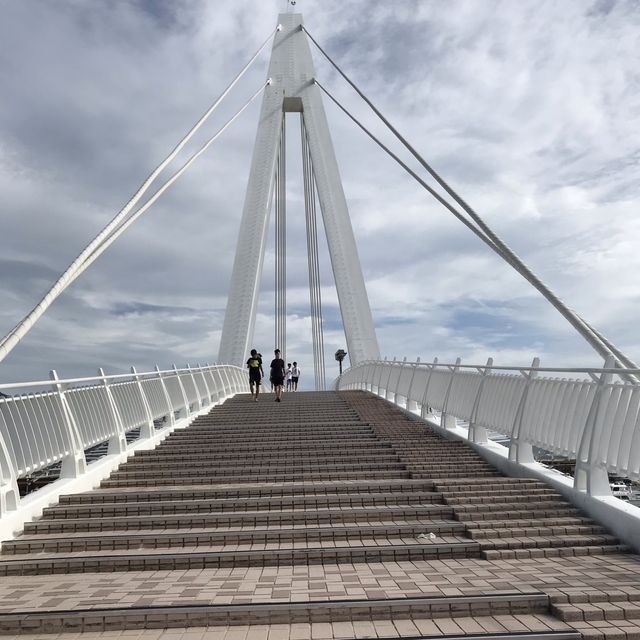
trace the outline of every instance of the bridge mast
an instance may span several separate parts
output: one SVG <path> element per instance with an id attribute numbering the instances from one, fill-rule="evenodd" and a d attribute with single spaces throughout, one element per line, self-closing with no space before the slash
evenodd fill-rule
<path id="1" fill-rule="evenodd" d="M 346 339 L 352 364 L 379 357 L 378 345 L 345 196 L 319 88 L 312 83 L 315 73 L 307 38 L 302 28 L 302 14 L 280 14 L 279 19 L 282 29 L 276 34 L 269 67 L 269 77 L 273 80 L 264 95 L 241 222 L 219 352 L 219 361 L 236 364 L 242 363 L 252 345 L 258 299 L 283 119 L 283 112 L 300 112 L 305 127 Z"/>

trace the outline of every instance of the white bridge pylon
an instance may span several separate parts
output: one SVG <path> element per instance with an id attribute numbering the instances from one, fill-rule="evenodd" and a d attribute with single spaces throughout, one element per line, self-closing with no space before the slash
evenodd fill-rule
<path id="1" fill-rule="evenodd" d="M 281 28 L 275 36 L 269 69 L 270 85 L 265 89 L 237 245 L 220 346 L 219 361 L 237 365 L 243 363 L 252 345 L 263 264 L 284 116 L 288 112 L 299 112 L 305 129 L 342 319 L 350 360 L 353 365 L 366 360 L 377 360 L 380 356 L 370 308 L 340 175 L 319 88 L 314 83 L 315 72 L 306 33 L 302 29 L 302 14 L 280 14 L 279 21 Z"/>

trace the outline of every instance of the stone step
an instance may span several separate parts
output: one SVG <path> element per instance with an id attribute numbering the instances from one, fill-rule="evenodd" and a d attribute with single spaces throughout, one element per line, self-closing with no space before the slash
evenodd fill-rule
<path id="1" fill-rule="evenodd" d="M 457 469 L 457 466 L 452 465 L 451 469 L 445 472 L 441 471 L 438 473 L 428 473 L 424 471 L 412 471 L 411 477 L 419 479 L 428 479 L 441 480 L 444 475 L 457 478 L 490 477 L 495 477 L 495 471 L 482 469 L 477 470 L 467 468 Z"/>
<path id="2" fill-rule="evenodd" d="M 403 562 L 421 560 L 464 558 L 477 558 L 481 555 L 478 543 L 470 541 L 414 544 L 407 544 L 398 538 L 397 543 L 385 544 L 380 541 L 372 545 L 317 547 L 254 550 L 212 551 L 182 551 L 146 549 L 144 553 L 124 552 L 96 555 L 85 555 L 81 553 L 71 556 L 36 554 L 23 558 L 6 560 L 0 558 L 0 576 L 13 576 L 79 573 L 96 573 L 120 571 L 168 571 L 231 567 L 269 567 L 337 563 Z"/>
<path id="3" fill-rule="evenodd" d="M 584 535 L 600 535 L 606 533 L 606 529 L 598 525 L 592 524 L 576 524 L 572 525 L 556 526 L 523 527 L 517 526 L 498 528 L 487 528 L 481 529 L 468 528 L 469 535 L 472 539 L 480 541 L 486 539 L 516 538 L 533 537 L 550 537 Z"/>
<path id="4" fill-rule="evenodd" d="M 161 459 L 147 458 L 143 460 L 139 459 L 132 459 L 120 465 L 119 469 L 128 472 L 140 471 L 151 472 L 156 470 L 160 471 L 183 470 L 187 462 L 190 470 L 204 468 L 208 469 L 213 466 L 217 469 L 230 467 L 236 469 L 240 463 L 243 468 L 255 467 L 261 468 L 301 466 L 305 467 L 318 467 L 334 465 L 338 466 L 373 465 L 379 468 L 384 465 L 404 465 L 398 456 L 388 454 L 378 456 L 366 455 L 323 456 L 319 455 L 307 456 L 293 453 L 288 456 L 277 455 L 272 457 L 266 456 L 228 458 L 224 456 L 216 456 L 213 460 L 209 457 L 176 459 L 172 458 Z"/>
<path id="5" fill-rule="evenodd" d="M 347 442 L 356 445 L 360 442 L 375 442 L 375 435 L 371 434 L 342 432 L 333 434 L 317 435 L 313 433 L 303 434 L 276 434 L 269 436 L 256 433 L 249 434 L 244 431 L 236 435 L 230 434 L 217 434 L 213 431 L 209 433 L 188 435 L 174 437 L 178 432 L 174 432 L 164 443 L 164 447 L 175 444 L 187 444 L 195 446 L 202 444 L 247 444 L 257 446 L 267 441 L 272 444 L 288 441 L 292 444 L 305 445 L 309 442 L 318 442 L 340 444 Z"/>
<path id="6" fill-rule="evenodd" d="M 150 488 L 135 490 L 117 491 L 98 489 L 85 493 L 62 495 L 59 502 L 61 505 L 80 504 L 91 504 L 133 502 L 153 502 L 167 500 L 203 499 L 212 498 L 230 498 L 302 495 L 336 495 L 348 493 L 357 495 L 362 494 L 393 492 L 411 493 L 416 492 L 433 492 L 433 483 L 427 480 L 391 479 L 387 480 L 331 481 L 309 483 L 255 484 L 222 485 L 185 487 L 164 489 Z"/>
<path id="7" fill-rule="evenodd" d="M 574 545 L 562 547 L 531 548 L 490 550 L 482 551 L 482 558 L 489 560 L 502 560 L 525 559 L 548 558 L 589 556 L 593 555 L 597 556 L 604 555 L 626 553 L 632 553 L 632 549 L 626 545 L 622 544 L 611 544 L 607 545 L 597 545 L 593 546 L 589 545 L 582 546 Z"/>
<path id="8" fill-rule="evenodd" d="M 362 443 L 378 443 L 373 434 L 369 436 L 357 434 L 340 434 L 326 436 L 321 438 L 312 434 L 306 436 L 288 435 L 266 438 L 258 435 L 218 436 L 211 434 L 196 438 L 174 438 L 170 437 L 165 440 L 161 446 L 164 449 L 178 445 L 187 446 L 194 448 L 202 446 L 232 446 L 236 445 L 259 449 L 264 444 L 276 445 L 281 443 L 305 448 L 310 444 L 321 443 L 329 445 L 343 446 L 347 445 L 357 447 Z"/>
<path id="9" fill-rule="evenodd" d="M 304 445 L 287 442 L 272 443 L 263 441 L 258 447 L 255 443 L 228 443 L 224 444 L 220 443 L 200 443 L 196 445 L 182 444 L 167 439 L 154 450 L 143 452 L 136 452 L 141 456 L 147 455 L 152 456 L 155 452 L 159 455 L 190 453 L 195 451 L 199 454 L 205 453 L 213 454 L 237 452 L 238 454 L 260 452 L 277 452 L 300 451 L 304 452 L 325 451 L 346 451 L 344 442 L 338 442 L 330 443 L 323 440 L 304 443 Z M 350 443 L 348 450 L 361 452 L 368 451 L 392 451 L 391 447 L 373 439 L 368 439 Z"/>
<path id="10" fill-rule="evenodd" d="M 501 512 L 509 513 L 515 510 L 529 510 L 537 506 L 542 510 L 563 506 L 571 509 L 569 504 L 559 496 L 549 495 L 538 496 L 534 501 L 521 500 L 511 496 L 508 501 L 502 501 L 498 500 L 494 501 L 467 503 L 460 503 L 451 500 L 451 498 L 444 493 L 445 500 L 461 515 L 478 513 L 484 516 Z"/>
<path id="11" fill-rule="evenodd" d="M 519 486 L 515 488 L 506 487 L 486 488 L 474 489 L 466 491 L 452 491 L 447 487 L 442 488 L 443 493 L 452 498 L 466 498 L 473 499 L 480 496 L 523 496 L 548 495 L 552 494 L 558 496 L 559 494 L 553 489 L 545 484 L 540 486 L 533 486 L 523 487 Z"/>
<path id="12" fill-rule="evenodd" d="M 553 518 L 580 517 L 580 511 L 566 503 L 559 502 L 554 506 L 547 506 L 543 509 L 532 507 L 528 509 L 524 509 L 520 506 L 499 511 L 477 511 L 466 513 L 459 511 L 459 507 L 456 507 L 456 519 L 467 524 L 470 520 L 474 523 L 480 522 L 485 520 L 489 521 L 493 524 L 497 519 L 504 521 L 515 520 L 513 521 Z"/>
<path id="13" fill-rule="evenodd" d="M 398 460 L 400 456 L 388 448 L 373 448 L 361 449 L 310 450 L 305 448 L 301 450 L 293 450 L 282 451 L 275 449 L 267 451 L 261 450 L 238 452 L 227 451 L 215 453 L 215 462 L 228 460 L 241 461 L 282 458 L 283 459 L 297 458 L 303 460 L 316 459 L 325 461 L 329 460 L 359 459 L 365 458 L 376 461 L 393 460 Z M 168 462 L 183 462 L 212 461 L 212 454 L 193 451 L 186 453 L 178 453 L 168 450 L 152 452 L 156 455 L 134 455 L 129 459 L 129 463 Z"/>
<path id="14" fill-rule="evenodd" d="M 443 504 L 442 498 L 439 494 L 431 492 L 415 492 L 407 494 L 399 493 L 365 494 L 360 495 L 342 494 L 331 496 L 305 496 L 261 497 L 167 501 L 160 502 L 114 503 L 103 503 L 95 505 L 63 506 L 46 507 L 43 511 L 43 519 L 57 519 L 99 517 L 148 515 L 153 514 L 234 512 L 282 509 L 315 509 L 345 506 L 356 507 L 370 507 L 382 505 L 415 504 Z"/>
<path id="15" fill-rule="evenodd" d="M 24 534 L 46 534 L 72 532 L 132 530 L 146 530 L 166 528 L 199 528 L 249 526 L 275 526 L 310 525 L 342 523 L 377 523 L 408 519 L 435 518 L 453 520 L 453 510 L 445 505 L 399 505 L 386 507 L 366 508 L 323 509 L 302 511 L 293 510 L 215 513 L 197 514 L 178 514 L 139 516 L 135 518 L 119 517 L 54 520 L 43 519 L 25 524 Z"/>
<path id="16" fill-rule="evenodd" d="M 274 474 L 283 473 L 307 473 L 322 472 L 328 474 L 355 471 L 405 471 L 405 466 L 401 463 L 396 462 L 368 463 L 347 462 L 330 464 L 302 464 L 297 459 L 290 464 L 265 464 L 254 466 L 248 466 L 238 469 L 238 465 L 228 466 L 219 466 L 214 462 L 206 466 L 192 466 L 186 469 L 182 467 L 174 469 L 161 466 L 142 470 L 130 470 L 125 464 L 121 470 L 114 471 L 111 478 L 130 479 L 144 479 L 150 477 L 160 479 L 168 477 L 177 478 L 190 477 L 195 478 L 199 477 L 214 478 L 230 475 L 237 475 L 240 470 L 245 477 L 270 473 Z"/>
<path id="17" fill-rule="evenodd" d="M 225 439 L 237 437 L 247 437 L 269 439 L 282 439 L 287 437 L 306 438 L 313 437 L 317 439 L 324 438 L 340 438 L 345 436 L 356 437 L 375 437 L 372 428 L 365 425 L 338 427 L 319 426 L 314 428 L 305 426 L 298 427 L 256 428 L 250 430 L 245 427 L 239 427 L 234 429 L 212 426 L 206 428 L 198 429 L 189 428 L 176 431 L 172 434 L 171 440 L 189 439 L 193 441 L 218 437 Z"/>
<path id="18" fill-rule="evenodd" d="M 291 416 L 283 417 L 282 412 L 278 411 L 279 415 L 258 417 L 238 415 L 231 419 L 227 419 L 223 416 L 204 419 L 197 419 L 183 432 L 190 432 L 205 431 L 211 429 L 222 429 L 230 431 L 242 431 L 247 430 L 247 424 L 251 424 L 253 430 L 258 430 L 265 433 L 271 429 L 281 430 L 288 428 L 302 431 L 306 430 L 335 429 L 366 429 L 371 431 L 372 427 L 365 421 L 360 420 L 352 416 L 336 417 L 329 416 L 318 419 L 317 413 L 307 415 Z"/>
<path id="19" fill-rule="evenodd" d="M 600 621 L 640 620 L 640 603 L 629 601 L 617 601 L 615 602 L 588 602 L 571 604 L 565 603 L 554 603 L 551 607 L 551 612 L 561 620 L 566 622 L 587 621 L 587 622 Z"/>
<path id="20" fill-rule="evenodd" d="M 481 520 L 468 521 L 464 520 L 465 525 L 470 534 L 474 536 L 476 532 L 480 532 L 486 529 L 496 531 L 496 535 L 501 535 L 501 530 L 526 529 L 539 529 L 537 528 L 550 529 L 567 530 L 575 527 L 588 526 L 594 526 L 593 521 L 588 518 L 580 516 L 579 511 L 576 516 L 554 516 L 523 519 L 512 518 L 492 519 L 489 518 Z"/>
<path id="21" fill-rule="evenodd" d="M 533 493 L 524 492 L 520 493 L 497 494 L 495 493 L 462 497 L 445 493 L 447 503 L 456 506 L 461 506 L 467 511 L 473 510 L 474 505 L 481 509 L 486 505 L 496 506 L 518 504 L 534 502 L 542 505 L 552 502 L 564 501 L 561 495 L 552 491 L 547 492 Z"/>
<path id="22" fill-rule="evenodd" d="M 352 470 L 346 470 L 341 472 L 336 471 L 330 472 L 301 472 L 248 474 L 236 475 L 202 476 L 194 476 L 182 478 L 169 477 L 165 478 L 157 478 L 153 477 L 137 479 L 112 478 L 102 481 L 100 486 L 104 488 L 127 487 L 195 485 L 200 484 L 232 484 L 242 482 L 261 482 L 268 483 L 334 480 L 338 479 L 353 480 L 388 478 L 414 478 L 410 472 L 398 470 L 377 471 L 363 470 L 358 471 Z"/>
<path id="23" fill-rule="evenodd" d="M 379 537 L 409 537 L 428 536 L 432 533 L 438 537 L 447 536 L 465 537 L 464 526 L 454 521 L 436 520 L 425 520 L 404 524 L 394 524 L 347 526 L 335 524 L 331 527 L 309 526 L 293 528 L 246 528 L 235 530 L 226 529 L 201 530 L 177 529 L 154 533 L 148 533 L 127 531 L 120 534 L 106 535 L 102 533 L 68 534 L 63 537 L 48 535 L 37 537 L 22 536 L 2 543 L 2 554 L 59 553 L 85 551 L 106 551 L 126 549 L 190 547 L 255 543 L 283 543 L 304 542 L 308 543 L 352 539 L 362 540 Z"/>
<path id="24" fill-rule="evenodd" d="M 493 616 L 546 615 L 548 608 L 548 598 L 543 592 L 498 592 L 482 595 L 404 597 L 379 599 L 333 599 L 290 602 L 257 601 L 249 604 L 176 605 L 172 606 L 153 605 L 126 607 L 114 605 L 72 609 L 54 608 L 32 608 L 0 614 L 0 633 L 37 633 L 92 632 L 152 628 L 156 629 L 187 628 L 207 626 L 307 623 L 354 620 L 383 620 L 392 615 L 393 619 L 452 619 L 457 620 Z M 576 636 L 561 628 L 550 640 L 577 640 Z M 502 634 L 495 639 L 500 640 L 515 636 Z M 555 622 L 549 629 L 558 628 L 562 623 Z M 525 640 L 537 640 L 536 635 Z M 492 640 L 494 636 L 489 636 L 484 640 Z"/>
<path id="25" fill-rule="evenodd" d="M 618 542 L 614 535 L 606 534 L 580 534 L 557 536 L 519 536 L 496 538 L 485 538 L 478 541 L 484 551 L 495 550 L 528 549 L 537 548 L 587 547 L 603 546 L 602 547 L 614 545 Z"/>

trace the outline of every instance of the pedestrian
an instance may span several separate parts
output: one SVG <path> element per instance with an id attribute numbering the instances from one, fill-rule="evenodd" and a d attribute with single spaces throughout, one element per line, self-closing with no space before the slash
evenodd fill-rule
<path id="1" fill-rule="evenodd" d="M 297 391 L 299 378 L 301 374 L 301 371 L 296 362 L 294 360 L 293 365 L 291 372 L 291 380 L 293 391 Z"/>
<path id="2" fill-rule="evenodd" d="M 270 364 L 270 379 L 272 384 L 275 389 L 276 396 L 275 401 L 280 403 L 284 384 L 285 366 L 284 360 L 281 357 L 279 349 L 275 349 L 274 353 L 275 357 Z"/>
<path id="3" fill-rule="evenodd" d="M 247 361 L 247 367 L 249 370 L 249 380 L 250 392 L 255 402 L 257 402 L 262 378 L 263 376 L 262 361 L 261 354 L 258 353 L 256 349 L 252 349 L 250 353 L 250 357 Z M 255 394 L 254 391 L 254 386 L 255 388 Z"/>
<path id="4" fill-rule="evenodd" d="M 287 368 L 285 372 L 285 390 L 290 392 L 291 388 L 291 367 L 292 369 L 291 363 L 287 363 Z"/>

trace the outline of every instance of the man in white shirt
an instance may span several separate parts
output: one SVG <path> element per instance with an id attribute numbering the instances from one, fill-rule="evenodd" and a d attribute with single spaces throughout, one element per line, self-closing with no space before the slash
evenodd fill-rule
<path id="1" fill-rule="evenodd" d="M 296 362 L 294 360 L 293 365 L 291 372 L 291 380 L 293 391 L 297 391 L 298 384 L 299 378 L 301 374 L 301 371 Z"/>

